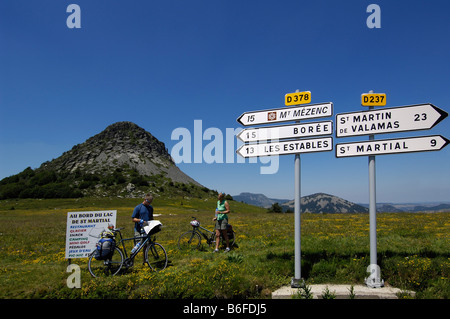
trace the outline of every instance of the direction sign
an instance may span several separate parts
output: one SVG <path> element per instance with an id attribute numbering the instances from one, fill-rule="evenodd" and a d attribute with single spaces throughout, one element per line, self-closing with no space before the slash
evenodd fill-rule
<path id="1" fill-rule="evenodd" d="M 363 156 L 380 155 L 404 153 L 431 151 L 438 151 L 444 148 L 450 141 L 441 135 L 435 135 L 431 136 L 426 136 L 383 140 L 365 141 L 361 142 L 343 143 L 336 144 L 336 158 L 346 157 Z"/>
<path id="2" fill-rule="evenodd" d="M 333 141 L 332 137 L 323 137 L 325 138 L 320 138 L 304 140 L 298 140 L 272 143 L 250 144 L 243 145 L 235 152 L 244 158 L 265 156 L 284 155 L 302 153 L 307 153 L 327 151 L 331 151 L 333 148 Z"/>
<path id="3" fill-rule="evenodd" d="M 344 137 L 364 135 L 410 131 L 430 129 L 448 116 L 448 113 L 431 104 L 423 104 L 399 107 L 359 112 L 336 114 L 336 137 Z"/>
<path id="4" fill-rule="evenodd" d="M 362 106 L 385 106 L 386 104 L 386 94 L 384 93 L 365 93 L 361 95 L 361 102 Z"/>
<path id="5" fill-rule="evenodd" d="M 256 128 L 246 128 L 237 134 L 237 138 L 244 142 L 254 142 L 264 140 L 274 140 L 292 138 L 313 137 L 311 136 L 329 135 L 333 133 L 333 121 L 323 121 L 325 122 L 320 122 L 296 124 Z"/>
<path id="6" fill-rule="evenodd" d="M 309 91 L 304 91 L 306 92 L 301 92 L 289 93 L 285 95 L 285 105 L 290 106 L 288 105 L 293 105 L 306 104 L 311 102 L 311 92 Z"/>
<path id="7" fill-rule="evenodd" d="M 245 126 L 291 121 L 325 117 L 329 117 L 333 115 L 333 103 L 331 102 L 320 104 L 313 104 L 295 107 L 288 107 L 277 109 L 272 109 L 259 111 L 247 112 L 243 113 L 237 120 L 240 124 Z"/>

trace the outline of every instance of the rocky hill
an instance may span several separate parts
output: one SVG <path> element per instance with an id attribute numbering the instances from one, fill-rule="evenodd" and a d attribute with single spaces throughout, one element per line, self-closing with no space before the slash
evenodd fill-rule
<path id="1" fill-rule="evenodd" d="M 58 172 L 67 171 L 72 173 L 79 170 L 85 173 L 96 174 L 94 173 L 106 174 L 119 168 L 131 168 L 141 175 L 152 176 L 150 175 L 162 174 L 169 178 L 174 182 L 187 183 L 191 183 L 201 186 L 197 182 L 185 174 L 176 166 L 164 144 L 149 133 L 137 125 L 131 122 L 118 122 L 109 126 L 102 132 L 90 138 L 83 143 L 74 146 L 70 151 L 63 153 L 60 157 L 49 162 L 43 163 L 38 170 L 54 170 Z"/>
<path id="2" fill-rule="evenodd" d="M 0 199 L 20 197 L 24 198 L 55 197 L 76 197 L 88 195 L 101 196 L 113 196 L 138 197 L 149 191 L 162 192 L 170 188 L 175 192 L 210 191 L 184 173 L 176 166 L 164 144 L 142 128 L 131 122 L 119 122 L 111 125 L 98 134 L 77 145 L 57 158 L 44 163 L 35 170 L 28 168 L 19 174 L 8 177 L 0 181 Z"/>

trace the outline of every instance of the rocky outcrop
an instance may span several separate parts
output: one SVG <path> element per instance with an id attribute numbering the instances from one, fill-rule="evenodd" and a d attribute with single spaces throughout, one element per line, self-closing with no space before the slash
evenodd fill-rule
<path id="1" fill-rule="evenodd" d="M 102 132 L 88 139 L 83 143 L 76 145 L 71 149 L 52 161 L 43 163 L 38 170 L 53 170 L 59 172 L 69 172 L 82 171 L 83 173 L 100 174 L 107 174 L 119 168 L 136 170 L 139 174 L 148 176 L 152 175 L 161 174 L 169 178 L 174 182 L 185 183 L 190 183 L 200 186 L 196 181 L 181 171 L 175 164 L 163 142 L 160 141 L 142 128 L 131 122 L 118 122 L 109 126 Z"/>

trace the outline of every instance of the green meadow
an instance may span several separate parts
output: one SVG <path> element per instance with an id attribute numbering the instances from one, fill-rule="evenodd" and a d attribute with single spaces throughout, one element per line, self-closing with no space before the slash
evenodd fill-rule
<path id="1" fill-rule="evenodd" d="M 128 237 L 132 237 L 133 229 L 131 214 L 134 206 L 140 203 L 141 199 L 95 198 L 65 199 L 25 199 L 0 201 L 0 299 L 40 298 L 84 298 L 88 299 L 103 298 L 271 298 L 271 292 L 289 283 L 294 274 L 294 214 L 281 214 L 267 213 L 266 209 L 230 201 L 231 208 L 230 221 L 237 235 L 236 246 L 228 253 L 214 253 L 205 243 L 201 250 L 192 252 L 180 252 L 176 247 L 178 236 L 191 228 L 190 224 L 191 216 L 196 216 L 205 228 L 212 229 L 216 198 L 168 198 L 156 197 L 153 203 L 155 213 L 164 226 L 162 231 L 156 235 L 157 241 L 167 249 L 170 264 L 163 272 L 152 272 L 138 261 L 132 269 L 118 276 L 107 278 L 92 278 L 87 269 L 87 259 L 75 259 L 71 261 L 81 266 L 81 288 L 67 288 L 67 279 L 70 274 L 66 272 L 68 262 L 65 258 L 65 238 L 67 213 L 71 211 L 91 211 L 113 209 L 118 210 L 117 227 L 125 227 L 124 234 Z M 381 276 L 387 285 L 416 292 L 415 298 L 450 298 L 450 213 L 378 213 L 378 263 L 381 268 Z M 332 283 L 363 284 L 369 262 L 369 214 L 306 214 L 301 215 L 302 274 L 307 284 Z M 411 297 L 403 293 L 402 298 Z M 137 261 L 142 260 L 138 254 Z"/>

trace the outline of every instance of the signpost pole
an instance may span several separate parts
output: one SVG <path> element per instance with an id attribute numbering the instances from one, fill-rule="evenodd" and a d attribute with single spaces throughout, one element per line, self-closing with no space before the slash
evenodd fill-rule
<path id="1" fill-rule="evenodd" d="M 361 94 L 361 106 L 369 106 L 369 111 L 336 114 L 336 137 L 343 137 L 365 135 L 369 135 L 369 141 L 362 142 L 340 143 L 336 144 L 336 157 L 368 156 L 369 180 L 369 214 L 370 230 L 369 234 L 370 244 L 370 264 L 367 269 L 370 275 L 364 280 L 367 286 L 373 288 L 379 288 L 384 286 L 384 282 L 381 278 L 380 268 L 377 264 L 377 230 L 376 207 L 376 176 L 375 159 L 376 155 L 394 154 L 431 151 L 438 151 L 450 144 L 450 140 L 440 135 L 424 136 L 395 139 L 375 140 L 375 134 L 412 131 L 430 129 L 447 117 L 448 113 L 430 103 L 383 109 L 375 111 L 373 106 L 386 106 L 386 93 L 375 93 L 371 90 L 368 94 Z"/>
<path id="2" fill-rule="evenodd" d="M 376 208 L 376 179 L 375 156 L 373 155 L 369 156 L 369 160 L 368 164 L 369 170 L 369 211 L 370 233 L 369 237 L 370 241 L 370 265 L 368 269 L 371 275 L 366 279 L 366 285 L 372 288 L 379 288 L 384 286 L 384 282 L 380 278 L 380 269 L 377 263 L 377 231 Z M 374 133 L 369 136 L 369 141 L 374 141 Z M 369 110 L 373 110 L 375 106 L 369 106 Z M 373 94 L 373 91 L 368 92 Z"/>
<path id="3" fill-rule="evenodd" d="M 333 129 L 333 122 L 329 121 L 312 123 L 300 124 L 300 120 L 333 116 L 333 103 L 309 104 L 311 96 L 311 91 L 301 92 L 297 89 L 295 93 L 285 94 L 285 105 L 290 107 L 258 111 L 245 112 L 238 117 L 237 122 L 245 126 L 273 123 L 295 121 L 296 125 L 289 125 L 273 126 L 242 130 L 236 137 L 245 143 L 235 152 L 244 158 L 265 156 L 295 154 L 294 169 L 294 190 L 295 194 L 294 215 L 294 238 L 295 242 L 294 253 L 294 276 L 291 280 L 291 288 L 303 288 L 305 284 L 301 276 L 301 162 L 300 153 L 307 153 L 329 151 L 333 151 L 333 137 L 325 137 L 310 139 L 299 139 L 305 137 L 324 135 L 329 135 Z M 277 142 L 271 142 L 275 139 L 285 139 L 285 141 Z M 270 142 L 258 143 L 267 139 L 270 136 Z M 299 104 L 308 104 L 304 106 L 299 106 Z"/>
<path id="4" fill-rule="evenodd" d="M 301 163 L 300 154 L 296 154 L 295 157 L 294 167 L 295 181 L 295 185 L 294 189 L 295 193 L 294 215 L 295 233 L 295 274 L 291 284 L 291 288 L 299 288 L 302 286 L 301 283 L 301 218 L 300 214 L 301 188 Z"/>
<path id="5" fill-rule="evenodd" d="M 294 190 L 295 194 L 294 213 L 295 235 L 294 257 L 295 261 L 294 272 L 294 278 L 292 278 L 291 285 L 292 288 L 299 288 L 303 287 L 303 283 L 301 279 L 301 214 L 300 216 L 301 208 L 301 163 L 300 154 L 295 154 L 294 167 L 294 184 L 295 182 Z M 298 88 L 295 92 L 299 92 Z M 296 123 L 300 123 L 300 121 L 296 121 Z"/>

